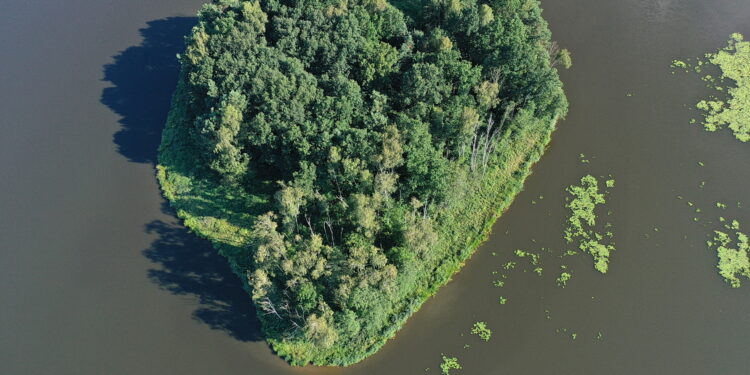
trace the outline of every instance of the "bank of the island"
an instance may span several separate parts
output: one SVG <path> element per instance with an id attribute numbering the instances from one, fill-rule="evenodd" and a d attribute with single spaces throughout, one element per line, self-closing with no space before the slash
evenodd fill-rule
<path id="1" fill-rule="evenodd" d="M 541 157 L 558 120 L 568 110 L 555 65 L 569 65 L 569 55 L 555 46 L 536 0 L 444 0 L 387 2 L 383 0 L 259 1 L 222 0 L 205 6 L 180 58 L 182 69 L 159 152 L 158 177 L 165 195 L 189 229 L 210 240 L 243 280 L 255 303 L 267 340 L 277 353 L 294 365 L 350 365 L 377 351 L 425 301 L 450 279 L 488 234 L 493 223 L 521 189 L 534 163 Z"/>

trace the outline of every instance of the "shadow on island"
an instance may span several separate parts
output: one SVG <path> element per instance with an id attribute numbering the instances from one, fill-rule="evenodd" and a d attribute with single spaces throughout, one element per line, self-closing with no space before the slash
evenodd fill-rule
<path id="1" fill-rule="evenodd" d="M 130 47 L 113 57 L 114 62 L 104 67 L 104 80 L 112 85 L 103 90 L 100 101 L 121 117 L 121 129 L 112 137 L 118 151 L 130 162 L 156 164 L 161 134 L 170 106 L 171 96 L 177 81 L 179 66 L 176 55 L 184 50 L 184 37 L 197 22 L 196 17 L 171 17 L 148 22 L 146 27 L 139 30 L 143 39 L 140 45 Z M 158 235 L 148 249 L 143 250 L 143 255 L 159 267 L 148 271 L 148 277 L 161 288 L 176 295 L 193 297 L 199 302 L 192 318 L 217 330 L 221 330 L 241 341 L 262 341 L 258 320 L 251 299 L 243 289 L 240 280 L 231 270 L 225 259 L 216 252 L 209 242 L 194 235 L 181 225 L 155 220 L 145 225 L 145 232 Z M 163 204 L 163 212 L 175 216 L 168 204 Z"/>

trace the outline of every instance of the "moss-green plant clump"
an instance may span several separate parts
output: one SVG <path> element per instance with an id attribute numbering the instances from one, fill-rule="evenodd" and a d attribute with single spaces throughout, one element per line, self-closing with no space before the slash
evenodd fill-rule
<path id="1" fill-rule="evenodd" d="M 471 334 L 473 334 L 479 336 L 482 340 L 487 341 L 491 338 L 492 332 L 487 326 L 485 322 L 475 322 L 471 330 Z"/>
<path id="2" fill-rule="evenodd" d="M 562 272 L 558 278 L 557 277 L 556 282 L 558 286 L 563 288 L 567 286 L 567 282 L 572 278 L 572 274 L 568 272 Z"/>
<path id="3" fill-rule="evenodd" d="M 750 42 L 745 40 L 741 34 L 735 32 L 729 40 L 728 45 L 715 53 L 708 53 L 705 60 L 699 59 L 696 65 L 677 60 L 673 61 L 673 67 L 687 70 L 692 67 L 696 73 L 701 73 L 707 64 L 717 67 L 721 72 L 718 84 L 712 85 L 721 97 L 713 96 L 697 103 L 696 107 L 703 112 L 703 119 L 702 123 L 705 129 L 712 132 L 724 128 L 731 130 L 735 138 L 743 142 L 750 141 Z M 716 78 L 709 75 L 704 75 L 703 80 L 712 84 L 717 82 Z M 720 86 L 719 84 L 728 84 L 728 86 Z"/>
<path id="4" fill-rule="evenodd" d="M 204 6 L 180 60 L 182 69 L 160 149 L 158 175 L 164 194 L 190 229 L 210 240 L 244 282 L 257 310 L 265 336 L 275 352 L 293 364 L 350 365 L 378 350 L 427 299 L 454 274 L 487 236 L 492 224 L 520 190 L 533 165 L 542 154 L 557 121 L 567 110 L 555 64 L 568 60 L 553 43 L 536 1 L 496 0 L 421 0 L 388 2 L 383 0 L 259 1 L 218 0 Z"/>
<path id="5" fill-rule="evenodd" d="M 450 375 L 451 370 L 459 370 L 462 368 L 456 357 L 446 357 L 444 354 L 442 357 L 442 362 L 440 366 L 442 374 L 446 375 Z"/>
<path id="6" fill-rule="evenodd" d="M 594 268 L 602 273 L 607 273 L 610 253 L 615 250 L 614 244 L 603 243 L 605 237 L 612 238 L 612 232 L 607 232 L 603 235 L 596 231 L 596 207 L 605 203 L 605 195 L 599 192 L 597 178 L 588 174 L 580 180 L 580 186 L 570 186 L 567 190 L 572 197 L 566 205 L 570 210 L 570 215 L 564 233 L 565 238 L 568 243 L 577 242 L 580 250 L 589 254 L 594 258 Z"/>
<path id="7" fill-rule="evenodd" d="M 725 228 L 729 231 L 734 231 L 734 237 L 729 233 L 715 229 L 713 239 L 708 242 L 708 247 L 716 250 L 718 257 L 718 262 L 717 267 L 721 276 L 734 288 L 741 287 L 741 281 L 740 277 L 750 278 L 750 260 L 749 256 L 750 246 L 747 235 L 740 231 L 740 224 L 735 219 L 730 223 L 725 224 Z"/>

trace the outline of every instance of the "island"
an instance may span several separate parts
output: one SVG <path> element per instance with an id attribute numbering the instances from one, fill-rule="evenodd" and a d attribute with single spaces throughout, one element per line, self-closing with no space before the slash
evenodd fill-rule
<path id="1" fill-rule="evenodd" d="M 275 352 L 293 365 L 347 366 L 362 360 L 382 347 L 420 306 L 454 275 L 488 235 L 491 227 L 521 189 L 535 162 L 542 156 L 558 120 L 567 113 L 567 103 L 556 67 L 570 65 L 570 54 L 553 42 L 537 0 L 266 0 L 256 1 L 218 0 L 204 6 L 179 58 L 181 70 L 159 151 L 157 175 L 164 194 L 186 226 L 200 236 L 208 239 L 242 280 L 257 309 L 264 336 Z"/>

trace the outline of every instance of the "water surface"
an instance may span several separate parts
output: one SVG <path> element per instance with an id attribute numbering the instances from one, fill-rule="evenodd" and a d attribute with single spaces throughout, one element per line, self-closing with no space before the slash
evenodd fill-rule
<path id="1" fill-rule="evenodd" d="M 527 183 L 525 190 L 496 226 L 492 237 L 457 276 L 421 309 L 392 341 L 372 358 L 348 369 L 291 368 L 272 354 L 260 337 L 251 304 L 221 258 L 179 224 L 162 199 L 153 175 L 153 161 L 177 73 L 175 57 L 202 1 L 10 0 L 0 2 L 0 256 L 0 374 L 402 374 L 439 373 L 440 353 L 458 357 L 466 374 L 744 374 L 750 366 L 747 332 L 750 328 L 750 285 L 732 290 L 715 273 L 715 255 L 703 245 L 718 211 L 709 209 L 716 200 L 731 204 L 748 196 L 750 149 L 724 133 L 708 134 L 687 122 L 697 114 L 689 108 L 709 91 L 694 77 L 670 74 L 670 60 L 700 55 L 723 45 L 733 31 L 750 35 L 750 2 L 739 0 L 545 0 L 542 5 L 556 40 L 573 53 L 574 67 L 562 73 L 570 103 L 570 114 L 559 126 L 549 150 Z M 586 257 L 556 258 L 563 249 L 564 188 L 589 173 L 599 176 L 613 174 L 618 183 L 608 201 L 617 247 L 607 276 L 597 274 Z M 553 249 L 542 261 L 545 270 L 541 279 L 524 266 L 508 272 L 500 270 L 515 248 L 538 252 L 541 247 Z M 495 334 L 487 345 L 468 333 L 473 321 L 486 321 Z M 570 267 L 574 276 L 565 290 L 554 285 L 561 263 Z M 508 274 L 505 288 L 492 287 L 493 270 Z M 721 214 L 750 222 L 747 211 L 734 209 Z M 705 210 L 694 215 L 686 199 Z M 509 299 L 506 305 L 497 304 L 500 295 Z M 591 163 L 580 163 L 581 152 Z"/>

